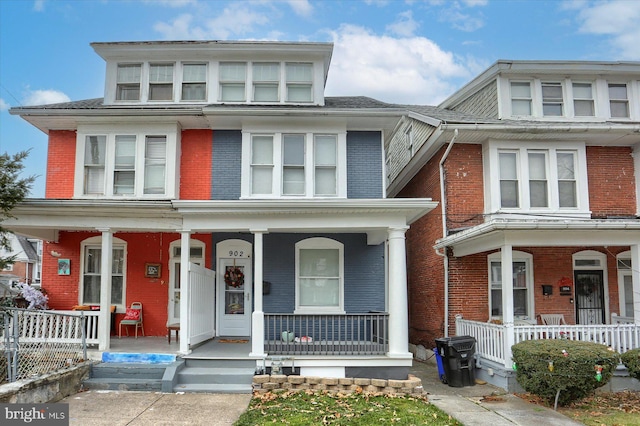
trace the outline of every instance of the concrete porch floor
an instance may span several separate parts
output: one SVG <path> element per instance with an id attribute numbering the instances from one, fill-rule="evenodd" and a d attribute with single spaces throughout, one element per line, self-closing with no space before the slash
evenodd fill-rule
<path id="1" fill-rule="evenodd" d="M 119 353 L 160 354 L 167 354 L 180 355 L 179 348 L 179 343 L 172 339 L 172 343 L 168 343 L 166 337 L 122 337 L 112 336 L 109 350 L 105 351 L 100 351 L 95 348 L 89 348 L 87 351 L 88 358 L 94 360 L 102 360 L 102 352 Z M 249 354 L 251 350 L 250 337 L 228 337 L 216 337 L 213 339 L 205 342 L 193 349 L 190 354 L 181 356 L 184 358 L 205 358 L 220 359 L 229 358 L 240 359 L 244 358 L 249 359 Z M 233 340 L 243 339 L 248 341 L 245 343 L 224 343 L 224 339 Z"/>

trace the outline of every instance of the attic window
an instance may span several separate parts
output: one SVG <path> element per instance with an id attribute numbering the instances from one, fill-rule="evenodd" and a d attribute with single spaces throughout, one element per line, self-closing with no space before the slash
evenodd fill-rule
<path id="1" fill-rule="evenodd" d="M 287 101 L 294 102 L 312 102 L 312 96 L 313 69 L 311 63 L 286 63 L 286 77 Z"/>
<path id="2" fill-rule="evenodd" d="M 118 65 L 117 76 L 116 100 L 131 101 L 136 101 L 140 99 L 140 88 L 141 66 L 140 64 L 128 64 L 124 65 Z"/>
<path id="3" fill-rule="evenodd" d="M 542 82 L 543 113 L 544 116 L 563 116 L 563 91 L 562 84 L 558 82 Z"/>
<path id="4" fill-rule="evenodd" d="M 158 64 L 154 65 L 150 65 L 149 78 L 149 100 L 157 101 L 160 100 L 173 100 L 173 64 Z"/>

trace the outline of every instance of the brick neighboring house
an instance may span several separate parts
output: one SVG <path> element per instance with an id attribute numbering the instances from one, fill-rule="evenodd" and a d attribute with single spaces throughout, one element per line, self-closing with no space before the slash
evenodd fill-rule
<path id="1" fill-rule="evenodd" d="M 15 208 L 11 229 L 46 240 L 42 275 L 51 308 L 65 310 L 77 305 L 100 305 L 98 338 L 101 351 L 110 349 L 108 306 L 116 305 L 116 324 L 132 302 L 142 302 L 146 336 L 167 336 L 167 325 L 180 324 L 180 353 L 188 354 L 194 346 L 218 336 L 240 336 L 250 338 L 251 350 L 243 356 L 253 358 L 261 368 L 265 356 L 294 354 L 301 374 L 343 377 L 406 378 L 412 359 L 408 346 L 405 232 L 412 223 L 438 205 L 429 199 L 394 199 L 385 197 L 384 142 L 407 109 L 363 97 L 325 97 L 324 88 L 334 45 L 324 43 L 200 41 L 92 43 L 93 48 L 106 62 L 105 97 L 53 105 L 14 108 L 9 110 L 49 135 L 46 198 L 27 200 Z"/>
<path id="2" fill-rule="evenodd" d="M 541 325 L 541 315 L 562 314 L 567 325 L 600 325 L 620 321 L 640 323 L 640 62 L 499 61 L 436 107 L 414 107 L 385 143 L 389 197 L 430 197 L 441 205 L 417 221 L 407 233 L 410 342 L 434 348 L 436 338 L 456 335 L 456 315 L 481 327 L 488 323 L 502 324 L 505 340 L 496 345 L 500 355 L 486 354 L 487 338 L 478 337 L 478 374 L 508 389 L 511 366 L 510 349 L 517 336 L 515 326 Z M 507 378 L 488 377 L 498 371 Z"/>
<path id="3" fill-rule="evenodd" d="M 7 250 L 0 248 L 0 257 L 9 257 L 16 256 L 14 263 L 0 272 L 0 278 L 5 278 L 11 281 L 22 282 L 37 286 L 41 285 L 40 284 L 42 241 L 35 239 L 29 239 L 23 236 L 10 233 L 5 234 L 10 242 L 11 249 Z"/>

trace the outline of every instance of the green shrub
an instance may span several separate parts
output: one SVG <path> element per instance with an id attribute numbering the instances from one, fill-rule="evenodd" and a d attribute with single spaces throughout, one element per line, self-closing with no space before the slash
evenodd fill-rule
<path id="1" fill-rule="evenodd" d="M 639 380 L 640 380 L 640 348 L 632 350 L 626 352 L 621 355 L 621 360 L 628 370 L 630 376 Z"/>
<path id="2" fill-rule="evenodd" d="M 566 405 L 571 402 L 582 398 L 609 381 L 619 361 L 619 354 L 603 345 L 594 343 L 568 340 L 531 340 L 518 343 L 512 347 L 513 358 L 516 368 L 516 378 L 518 382 L 526 391 L 542 397 L 550 403 L 554 403 L 558 389 L 560 391 L 558 405 Z M 597 378 L 597 370 L 601 367 L 601 374 Z"/>

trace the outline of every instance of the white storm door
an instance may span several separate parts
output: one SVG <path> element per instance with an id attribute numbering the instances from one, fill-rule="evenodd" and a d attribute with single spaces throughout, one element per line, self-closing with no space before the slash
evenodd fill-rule
<path id="1" fill-rule="evenodd" d="M 218 277 L 218 294 L 219 330 L 218 334 L 224 336 L 250 336 L 251 332 L 252 296 L 252 272 L 251 259 L 241 258 L 231 259 L 223 258 L 219 260 Z M 241 285 L 234 275 L 236 271 L 240 271 L 244 276 Z"/>
<path id="2" fill-rule="evenodd" d="M 168 315 L 167 324 L 180 324 L 180 277 L 181 265 L 179 261 L 173 260 L 172 263 L 169 291 L 169 296 Z"/>

